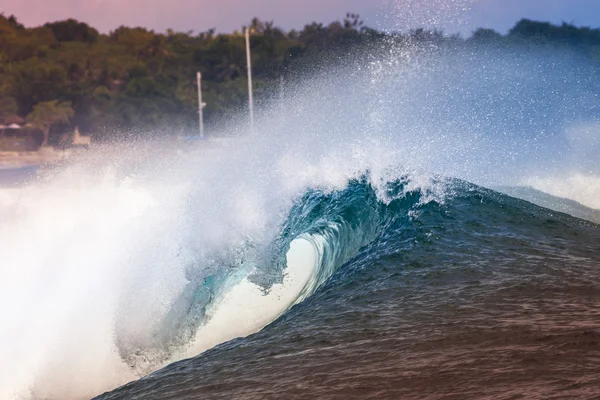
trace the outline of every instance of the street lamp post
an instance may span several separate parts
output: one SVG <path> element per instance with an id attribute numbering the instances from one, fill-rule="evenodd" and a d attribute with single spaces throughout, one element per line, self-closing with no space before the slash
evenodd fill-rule
<path id="1" fill-rule="evenodd" d="M 197 79 L 198 97 L 198 101 L 199 123 L 199 130 L 200 138 L 204 140 L 204 132 L 203 113 L 203 109 L 206 105 L 206 103 L 203 103 L 202 98 L 201 81 L 202 79 L 201 72 L 197 72 Z"/>
<path id="2" fill-rule="evenodd" d="M 245 31 L 246 46 L 247 66 L 248 85 L 249 103 L 250 131 L 252 135 L 254 132 L 254 119 L 253 96 L 252 74 L 251 65 L 250 40 L 250 29 L 247 27 Z"/>

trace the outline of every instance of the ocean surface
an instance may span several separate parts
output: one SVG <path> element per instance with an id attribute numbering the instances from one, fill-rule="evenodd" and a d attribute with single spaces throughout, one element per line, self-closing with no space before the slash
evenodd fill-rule
<path id="1" fill-rule="evenodd" d="M 398 399 L 531 398 L 593 398 L 600 395 L 600 226 L 477 186 L 459 181 L 444 182 L 447 193 L 441 200 L 429 199 L 420 190 L 407 190 L 408 180 L 389 183 L 389 203 L 380 202 L 367 180 L 352 181 L 345 190 L 324 194 L 315 189 L 298 199 L 282 230 L 275 253 L 285 251 L 290 240 L 300 236 L 318 248 L 312 279 L 320 283 L 314 293 L 258 333 L 217 346 L 198 356 L 175 363 L 97 399 L 266 398 L 394 398 Z"/>
<path id="2" fill-rule="evenodd" d="M 254 133 L 245 126 L 225 127 L 207 142 L 181 143 L 160 139 L 101 145 L 51 170 L 0 171 L 0 399 L 303 399 L 585 399 L 600 398 L 600 106 L 598 68 L 568 51 L 434 48 L 426 50 L 401 48 L 350 61 L 296 85 L 258 112 Z"/>

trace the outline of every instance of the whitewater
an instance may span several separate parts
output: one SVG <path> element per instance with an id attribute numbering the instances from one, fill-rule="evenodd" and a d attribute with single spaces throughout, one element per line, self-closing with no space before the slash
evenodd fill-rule
<path id="1" fill-rule="evenodd" d="M 208 142 L 182 145 L 159 139 L 101 146 L 69 164 L 45 172 L 25 185 L 0 189 L 0 316 L 0 398 L 67 399 L 89 398 L 150 374 L 176 361 L 192 358 L 219 344 L 256 333 L 273 322 L 283 324 L 292 306 L 305 303 L 351 261 L 392 241 L 391 232 L 407 232 L 440 207 L 461 210 L 456 202 L 474 203 L 471 194 L 484 203 L 512 204 L 507 200 L 498 200 L 484 188 L 528 186 L 558 197 L 573 200 L 590 209 L 600 208 L 600 138 L 595 110 L 600 104 L 596 67 L 568 53 L 490 51 L 440 48 L 426 52 L 392 46 L 368 59 L 348 60 L 334 70 L 326 70 L 286 91 L 285 98 L 265 107 L 253 135 L 245 126 L 227 127 Z M 586 235 L 597 234 L 597 227 L 587 222 Z"/>

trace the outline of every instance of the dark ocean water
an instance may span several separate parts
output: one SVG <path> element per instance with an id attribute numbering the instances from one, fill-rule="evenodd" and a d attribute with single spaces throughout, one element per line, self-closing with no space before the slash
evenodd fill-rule
<path id="1" fill-rule="evenodd" d="M 583 399 L 600 398 L 600 225 L 460 181 L 448 180 L 441 183 L 443 195 L 434 195 L 423 189 L 410 189 L 408 178 L 388 184 L 384 194 L 376 192 L 367 179 L 352 181 L 345 190 L 326 193 L 313 189 L 297 200 L 273 247 L 271 269 L 281 272 L 286 267 L 282 261 L 291 241 L 298 236 L 321 239 L 320 261 L 312 280 L 319 288 L 258 333 L 221 344 L 193 358 L 179 361 L 96 399 L 235 399 L 296 398 L 344 399 L 349 398 L 436 399 L 492 398 L 497 399 Z"/>

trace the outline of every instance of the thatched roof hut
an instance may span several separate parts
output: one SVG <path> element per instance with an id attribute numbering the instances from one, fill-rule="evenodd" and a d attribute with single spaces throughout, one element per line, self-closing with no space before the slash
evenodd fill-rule
<path id="1" fill-rule="evenodd" d="M 2 120 L 3 124 L 9 126 L 14 124 L 17 125 L 21 126 L 25 124 L 25 119 L 17 115 L 10 115 L 12 116 L 7 116 Z"/>

